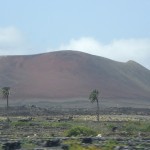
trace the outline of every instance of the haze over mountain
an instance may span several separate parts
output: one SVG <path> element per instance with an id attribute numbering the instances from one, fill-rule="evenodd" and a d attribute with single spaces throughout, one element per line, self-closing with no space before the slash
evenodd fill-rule
<path id="1" fill-rule="evenodd" d="M 150 71 L 136 62 L 132 61 L 129 61 L 125 63 L 115 61 L 105 58 L 88 54 L 82 52 L 72 51 L 59 51 L 47 53 L 34 55 L 16 56 L 0 56 L 0 86 L 2 87 L 7 86 L 11 87 L 11 96 L 15 98 L 65 98 L 84 97 L 88 97 L 90 92 L 94 89 L 98 89 L 104 98 L 125 98 L 130 99 L 134 98 L 143 99 L 150 99 Z"/>

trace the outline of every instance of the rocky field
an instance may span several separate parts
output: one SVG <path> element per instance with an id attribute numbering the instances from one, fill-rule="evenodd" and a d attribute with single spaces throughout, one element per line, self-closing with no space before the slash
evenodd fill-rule
<path id="1" fill-rule="evenodd" d="M 96 122 L 95 110 L 88 108 L 89 109 L 73 108 L 68 108 L 52 107 L 47 108 L 39 107 L 35 105 L 22 106 L 15 106 L 11 107 L 10 106 L 8 110 L 2 106 L 0 109 L 0 149 L 9 150 L 17 149 L 24 150 L 77 150 L 137 150 L 150 150 L 150 113 L 149 109 L 139 108 L 109 108 L 101 109 L 100 114 L 100 122 Z"/>

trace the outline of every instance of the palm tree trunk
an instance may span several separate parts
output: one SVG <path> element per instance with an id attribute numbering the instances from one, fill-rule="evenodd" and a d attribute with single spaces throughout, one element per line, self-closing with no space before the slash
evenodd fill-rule
<path id="1" fill-rule="evenodd" d="M 99 101 L 97 99 L 96 103 L 97 101 L 97 120 L 99 123 Z"/>
<path id="2" fill-rule="evenodd" d="M 8 96 L 6 97 L 7 101 L 7 111 L 9 107 L 8 99 Z"/>
<path id="3" fill-rule="evenodd" d="M 8 94 L 6 98 L 7 102 L 7 120 L 9 123 L 9 99 Z"/>

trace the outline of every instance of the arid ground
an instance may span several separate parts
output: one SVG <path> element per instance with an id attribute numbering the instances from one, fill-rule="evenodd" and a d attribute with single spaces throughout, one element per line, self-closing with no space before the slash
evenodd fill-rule
<path id="1" fill-rule="evenodd" d="M 143 150 L 148 150 L 150 147 L 149 143 L 150 139 L 150 111 L 148 101 L 143 101 L 142 105 L 139 101 L 136 101 L 136 105 L 132 99 L 132 101 L 118 100 L 100 100 L 100 122 L 96 122 L 96 104 L 91 104 L 88 99 L 83 99 L 61 100 L 54 100 L 50 101 L 46 100 L 42 101 L 35 99 L 31 101 L 27 100 L 21 101 L 23 102 L 10 100 L 8 111 L 5 106 L 7 101 L 2 100 L 0 110 L 0 144 L 1 149 L 9 150 L 15 149 L 26 150 L 30 149 L 37 150 L 64 150 L 106 150 L 130 150 L 134 149 Z"/>

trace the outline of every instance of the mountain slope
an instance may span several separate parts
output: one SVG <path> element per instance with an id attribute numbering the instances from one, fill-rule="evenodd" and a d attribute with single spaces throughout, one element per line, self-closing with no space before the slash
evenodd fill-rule
<path id="1" fill-rule="evenodd" d="M 139 64 L 133 61 L 129 61 L 126 63 L 117 62 L 112 60 L 80 52 L 72 51 L 60 51 L 58 52 L 54 52 L 42 54 L 25 56 L 9 56 L 0 58 L 0 81 L 1 87 L 6 86 L 10 86 L 12 91 L 12 97 L 17 98 L 54 98 L 77 97 L 88 97 L 89 93 L 92 89 L 98 89 L 101 93 L 103 97 L 108 98 L 141 98 L 150 99 L 150 71 Z"/>

